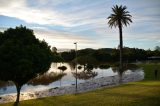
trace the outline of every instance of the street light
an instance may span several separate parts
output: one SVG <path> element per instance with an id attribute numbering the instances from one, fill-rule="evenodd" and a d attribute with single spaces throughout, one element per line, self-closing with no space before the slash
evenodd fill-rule
<path id="1" fill-rule="evenodd" d="M 75 61 L 76 65 L 75 70 L 76 68 L 76 93 L 77 91 L 77 42 L 73 43 L 75 44 L 75 52 L 76 56 Z"/>

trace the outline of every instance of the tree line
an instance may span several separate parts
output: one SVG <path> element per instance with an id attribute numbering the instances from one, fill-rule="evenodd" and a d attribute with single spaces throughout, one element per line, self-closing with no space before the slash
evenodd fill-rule
<path id="1" fill-rule="evenodd" d="M 96 49 L 88 48 L 86 49 L 78 50 L 77 53 L 77 60 L 81 61 L 85 61 L 87 58 L 88 62 L 90 60 L 94 60 L 100 62 L 114 62 L 119 61 L 119 55 L 120 53 L 119 49 L 113 48 L 106 48 Z M 139 61 L 143 61 L 151 59 L 148 57 L 159 56 L 160 56 L 160 51 L 159 49 L 151 50 L 150 49 L 146 50 L 143 49 L 135 48 L 124 47 L 123 50 L 123 60 L 127 62 Z M 57 53 L 57 57 L 58 55 L 60 59 L 61 57 L 61 61 L 68 62 L 74 61 L 76 57 L 76 55 L 75 50 L 69 50 L 71 51 L 66 51 L 59 53 Z M 158 48 L 158 47 L 159 46 L 155 47 Z"/>

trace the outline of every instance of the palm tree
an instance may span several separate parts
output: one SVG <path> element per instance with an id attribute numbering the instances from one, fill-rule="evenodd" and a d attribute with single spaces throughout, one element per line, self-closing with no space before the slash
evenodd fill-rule
<path id="1" fill-rule="evenodd" d="M 123 64 L 122 58 L 123 48 L 123 42 L 122 31 L 122 27 L 125 26 L 129 25 L 130 22 L 132 22 L 131 18 L 132 16 L 128 13 L 130 12 L 126 11 L 127 7 L 125 6 L 119 5 L 121 6 L 116 5 L 114 7 L 113 5 L 112 11 L 113 13 L 108 17 L 109 21 L 108 22 L 110 28 L 111 26 L 111 29 L 114 25 L 115 29 L 117 27 L 119 28 L 119 32 L 120 46 L 119 44 L 120 50 L 120 71 L 121 73 L 123 66 L 122 68 Z"/>

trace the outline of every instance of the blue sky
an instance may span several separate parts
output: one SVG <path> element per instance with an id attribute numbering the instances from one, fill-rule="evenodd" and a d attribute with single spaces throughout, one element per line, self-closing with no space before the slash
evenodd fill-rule
<path id="1" fill-rule="evenodd" d="M 133 17 L 132 20 L 134 21 L 127 27 L 123 27 L 123 32 L 124 46 L 130 47 L 134 47 L 146 49 L 154 49 L 155 46 L 160 46 L 160 0 L 18 0 L 0 0 L 0 31 L 4 31 L 6 28 L 18 26 L 22 24 L 34 30 L 36 37 L 40 39 L 44 39 L 49 45 L 57 47 L 59 49 L 74 49 L 74 42 L 78 42 L 78 49 L 89 48 L 116 48 L 119 43 L 119 36 L 118 29 L 113 28 L 109 28 L 108 23 L 107 17 L 111 14 L 111 7 L 116 4 L 121 5 L 125 5 L 128 7 L 127 9 Z"/>

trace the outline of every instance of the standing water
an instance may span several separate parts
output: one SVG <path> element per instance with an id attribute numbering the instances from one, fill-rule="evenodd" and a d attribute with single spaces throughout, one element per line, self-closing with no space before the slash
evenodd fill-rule
<path id="1" fill-rule="evenodd" d="M 39 91 L 52 88 L 59 87 L 63 86 L 74 85 L 76 80 L 76 75 L 74 67 L 71 64 L 67 63 L 53 63 L 52 62 L 51 67 L 46 73 L 35 78 L 31 80 L 26 84 L 23 86 L 21 92 Z M 81 83 L 82 83 L 88 80 L 92 80 L 98 78 L 110 76 L 113 76 L 118 75 L 118 72 L 114 69 L 110 67 L 106 69 L 104 68 L 95 68 L 85 69 L 85 66 L 82 66 L 78 65 L 77 68 L 78 66 L 77 72 L 78 84 Z M 12 93 L 16 93 L 16 89 L 15 85 L 11 82 L 6 82 L 0 81 L 0 95 Z M 132 70 L 127 69 L 124 73 L 125 74 L 129 74 L 133 73 L 138 72 L 141 74 L 143 74 L 142 70 L 140 69 L 135 69 L 131 71 Z M 66 66 L 67 69 L 65 70 L 61 70 L 57 68 L 60 66 Z"/>

